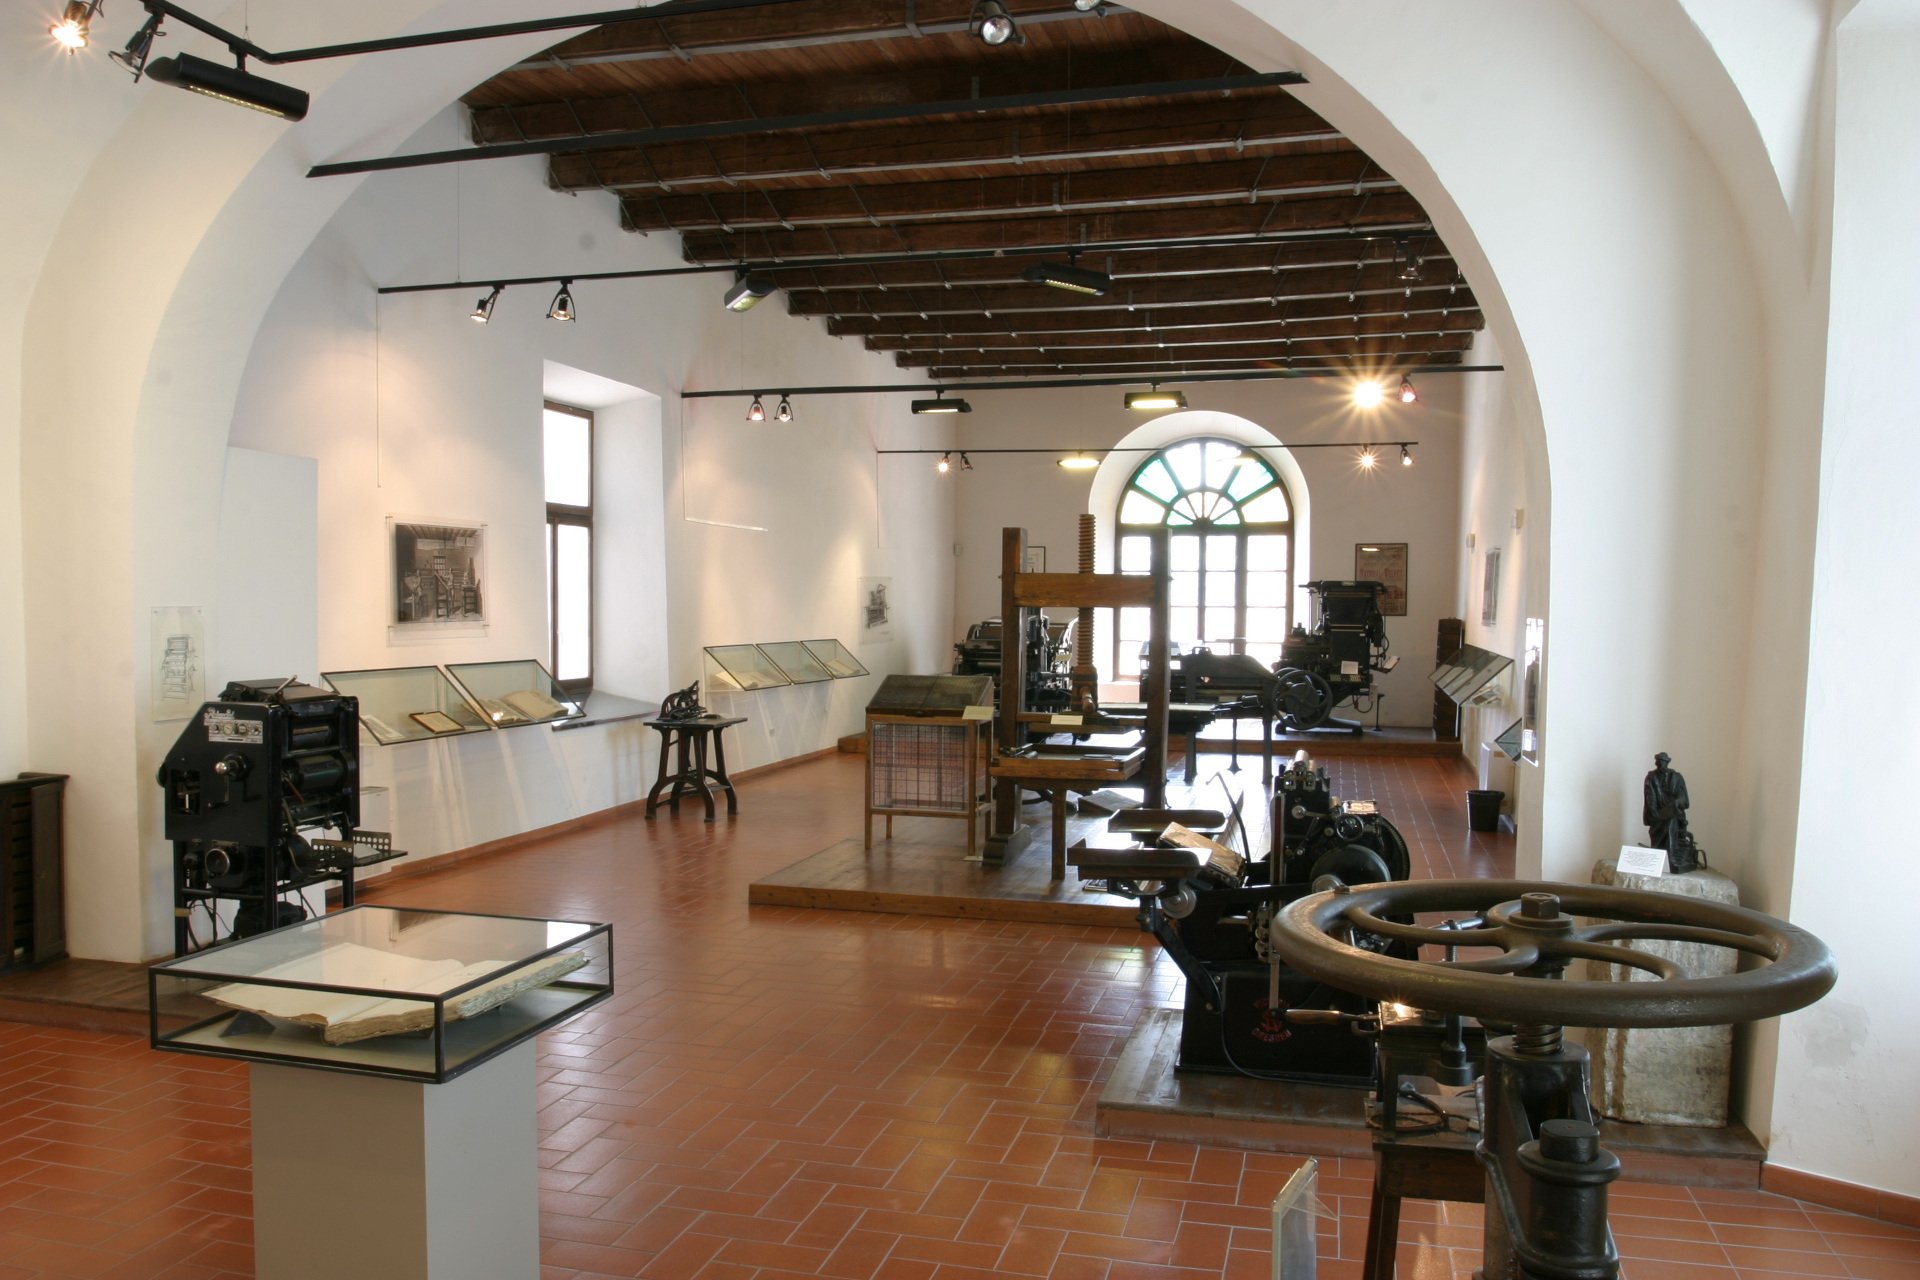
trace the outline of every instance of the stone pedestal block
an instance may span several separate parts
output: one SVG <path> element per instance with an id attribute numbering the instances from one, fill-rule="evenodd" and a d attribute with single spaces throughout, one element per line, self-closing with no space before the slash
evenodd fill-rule
<path id="1" fill-rule="evenodd" d="M 1727 1124 L 1732 1048 L 1732 1026 L 1689 1028 L 1627 1029 L 1589 1029 L 1586 1039 L 1593 1056 L 1592 1102 L 1606 1117 L 1640 1123 L 1720 1128 Z M 1592 873 L 1593 884 L 1670 893 L 1738 906 L 1738 890 L 1731 879 L 1709 868 L 1678 875 L 1654 876 L 1618 872 L 1616 858 L 1599 860 Z M 1691 977 L 1724 976 L 1735 972 L 1738 956 L 1733 950 L 1693 943 L 1635 941 L 1616 944 L 1670 959 Z M 1653 974 L 1589 960 L 1588 979 L 1597 981 L 1657 981 Z"/>

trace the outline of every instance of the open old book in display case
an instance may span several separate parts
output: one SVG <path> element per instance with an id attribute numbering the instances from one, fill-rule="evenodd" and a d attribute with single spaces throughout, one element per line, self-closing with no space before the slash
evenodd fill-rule
<path id="1" fill-rule="evenodd" d="M 153 966 L 149 971 L 151 1041 L 154 1048 L 443 1083 L 611 995 L 610 925 L 361 905 Z"/>

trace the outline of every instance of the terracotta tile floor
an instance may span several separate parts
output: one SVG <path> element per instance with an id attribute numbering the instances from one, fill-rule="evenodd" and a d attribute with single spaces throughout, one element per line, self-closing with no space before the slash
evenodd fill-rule
<path id="1" fill-rule="evenodd" d="M 374 897 L 394 904 L 614 920 L 619 958 L 617 998 L 541 1041 L 544 1280 L 832 1277 L 836 1280 L 964 1280 L 992 1275 L 1094 1280 L 1268 1275 L 1267 1205 L 1297 1159 L 1187 1146 L 1095 1140 L 1090 1125 L 1098 1084 L 1141 1008 L 1178 1001 L 1178 973 L 1132 931 L 745 907 L 745 884 L 858 829 L 861 760 L 840 756 L 743 783 L 741 817 L 708 826 L 696 816 L 620 821 L 460 870 L 399 882 Z M 0 1024 L 0 1280 L 39 1276 L 207 1280 L 250 1275 L 245 1074 L 149 1050 L 132 1039 Z M 1620 1186 L 1614 1222 L 1630 1280 L 1764 1280 L 1783 1272 L 1855 1280 L 1920 1280 L 1920 1234 L 1763 1194 Z M 1460 810 L 1464 773 L 1431 761 L 1331 761 L 1342 794 L 1377 797 L 1414 843 L 1417 868 L 1506 873 L 1511 840 L 1467 835 Z M 1407 1203 L 1399 1273 L 1406 1280 L 1450 1280 L 1474 1266 L 1478 1206 Z M 1341 1216 L 1322 1225 L 1322 1275 L 1358 1280 L 1369 1173 L 1366 1161 L 1326 1161 L 1321 1195 Z"/>

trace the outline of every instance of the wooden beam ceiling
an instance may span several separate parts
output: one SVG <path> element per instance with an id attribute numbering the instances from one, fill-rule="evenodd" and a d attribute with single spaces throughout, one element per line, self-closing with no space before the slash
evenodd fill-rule
<path id="1" fill-rule="evenodd" d="M 1484 319 L 1425 212 L 1390 174 L 1281 87 L 1137 96 L 1131 87 L 1251 74 L 1227 55 L 1154 20 L 1117 7 L 1097 17 L 1060 0 L 1013 0 L 1024 43 L 990 48 L 964 34 L 972 0 L 798 0 L 765 8 L 613 24 L 574 38 L 497 76 L 468 94 L 476 143 L 551 147 L 549 182 L 559 192 L 610 191 L 630 231 L 676 233 L 689 264 L 746 266 L 777 284 L 789 310 L 939 380 L 1082 374 L 1176 380 L 1179 374 L 1332 365 L 1371 369 L 1458 362 Z M 962 111 L 925 118 L 795 125 L 796 120 L 852 110 L 911 113 L 917 105 L 1114 91 L 1112 100 Z M 1113 278 L 1105 296 L 1078 295 L 1022 280 L 1026 267 L 1069 259 Z M 683 126 L 724 128 L 727 135 L 633 146 L 620 136 Z"/>

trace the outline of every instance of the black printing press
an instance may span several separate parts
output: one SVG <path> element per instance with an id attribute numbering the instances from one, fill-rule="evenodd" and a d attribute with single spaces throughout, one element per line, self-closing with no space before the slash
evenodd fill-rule
<path id="1" fill-rule="evenodd" d="M 358 699 L 283 679 L 231 682 L 218 700 L 204 704 L 167 754 L 157 778 L 165 793 L 165 835 L 173 844 L 176 955 L 298 922 L 307 915 L 298 892 L 337 880 L 345 906 L 354 905 L 354 870 L 400 856 L 387 833 L 360 830 Z"/>
<path id="2" fill-rule="evenodd" d="M 1060 621 L 1048 618 L 1041 610 L 1023 611 L 1026 625 L 1024 667 L 1026 678 L 1024 709 L 1033 712 L 1065 712 L 1072 703 L 1071 671 L 1076 625 L 1076 620 Z M 996 700 L 1002 661 L 1002 621 L 997 617 L 970 626 L 966 640 L 954 643 L 956 658 L 951 674 L 961 676 L 986 675 L 995 678 Z"/>

